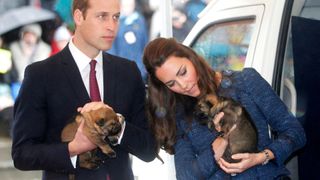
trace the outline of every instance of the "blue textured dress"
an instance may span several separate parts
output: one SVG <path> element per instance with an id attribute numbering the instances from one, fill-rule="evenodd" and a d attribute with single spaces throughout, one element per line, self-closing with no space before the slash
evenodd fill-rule
<path id="1" fill-rule="evenodd" d="M 235 176 L 231 176 L 219 168 L 214 159 L 214 154 L 211 147 L 211 143 L 215 140 L 217 134 L 210 132 L 206 126 L 200 124 L 194 120 L 192 123 L 187 123 L 184 116 L 183 111 L 178 111 L 176 115 L 178 135 L 177 136 L 177 141 L 175 145 L 175 154 L 174 158 L 175 162 L 177 180 L 194 180 L 207 179 L 211 180 L 230 179 L 241 179 L 246 180 L 255 179 L 264 180 L 277 179 L 281 176 L 288 175 L 289 171 L 283 165 L 285 160 L 295 151 L 305 145 L 306 141 L 304 130 L 299 122 L 292 114 L 267 82 L 252 68 L 246 68 L 240 72 L 227 71 L 223 73 L 223 79 L 219 88 L 219 94 L 226 97 L 230 97 L 236 101 L 240 102 L 249 113 L 258 131 L 258 148 L 260 151 L 267 148 L 271 150 L 276 158 L 265 165 L 258 165 L 248 169 L 242 173 Z M 269 136 L 268 125 L 277 133 L 276 139 L 272 140 Z"/>

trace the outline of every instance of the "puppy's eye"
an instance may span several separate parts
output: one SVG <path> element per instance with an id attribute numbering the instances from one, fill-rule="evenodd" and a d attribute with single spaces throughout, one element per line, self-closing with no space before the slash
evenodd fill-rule
<path id="1" fill-rule="evenodd" d="M 224 126 L 225 123 L 223 119 L 219 121 L 219 125 L 222 126 Z"/>
<path id="2" fill-rule="evenodd" d="M 205 103 L 208 108 L 212 108 L 213 106 L 213 105 L 210 101 L 206 101 Z"/>
<path id="3" fill-rule="evenodd" d="M 224 132 L 222 131 L 221 131 L 217 133 L 217 136 L 222 137 L 224 136 Z"/>
<path id="4" fill-rule="evenodd" d="M 103 118 L 99 120 L 96 122 L 97 125 L 101 127 L 102 126 L 105 124 L 105 120 Z"/>

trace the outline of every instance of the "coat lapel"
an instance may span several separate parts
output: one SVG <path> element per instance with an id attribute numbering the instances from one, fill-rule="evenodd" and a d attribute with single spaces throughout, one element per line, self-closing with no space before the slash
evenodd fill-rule
<path id="1" fill-rule="evenodd" d="M 116 65 L 114 60 L 113 57 L 108 54 L 104 53 L 103 58 L 103 64 L 104 82 L 104 102 L 109 105 L 113 106 L 115 102 L 115 98 L 116 92 L 115 94 L 116 78 Z"/>
<path id="2" fill-rule="evenodd" d="M 80 104 L 84 104 L 88 102 L 90 102 L 90 98 L 88 94 L 84 84 L 82 80 L 81 75 L 74 60 L 68 47 L 68 46 L 65 47 L 61 53 L 62 67 L 69 83 L 74 94 L 76 94 L 76 95 L 80 101 Z"/>

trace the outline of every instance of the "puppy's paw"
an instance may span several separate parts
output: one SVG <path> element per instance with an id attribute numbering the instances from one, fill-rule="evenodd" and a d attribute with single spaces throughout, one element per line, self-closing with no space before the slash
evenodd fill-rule
<path id="1" fill-rule="evenodd" d="M 108 151 L 107 156 L 111 158 L 115 158 L 116 156 L 116 152 L 112 151 L 110 152 L 109 153 Z"/>

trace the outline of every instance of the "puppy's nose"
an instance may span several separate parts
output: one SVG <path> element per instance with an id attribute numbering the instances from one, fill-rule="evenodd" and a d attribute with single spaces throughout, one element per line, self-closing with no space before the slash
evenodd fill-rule
<path id="1" fill-rule="evenodd" d="M 111 128 L 109 133 L 111 134 L 109 135 L 114 135 L 118 134 L 121 130 L 121 124 L 118 122 L 114 122 L 111 124 L 110 125 Z"/>

